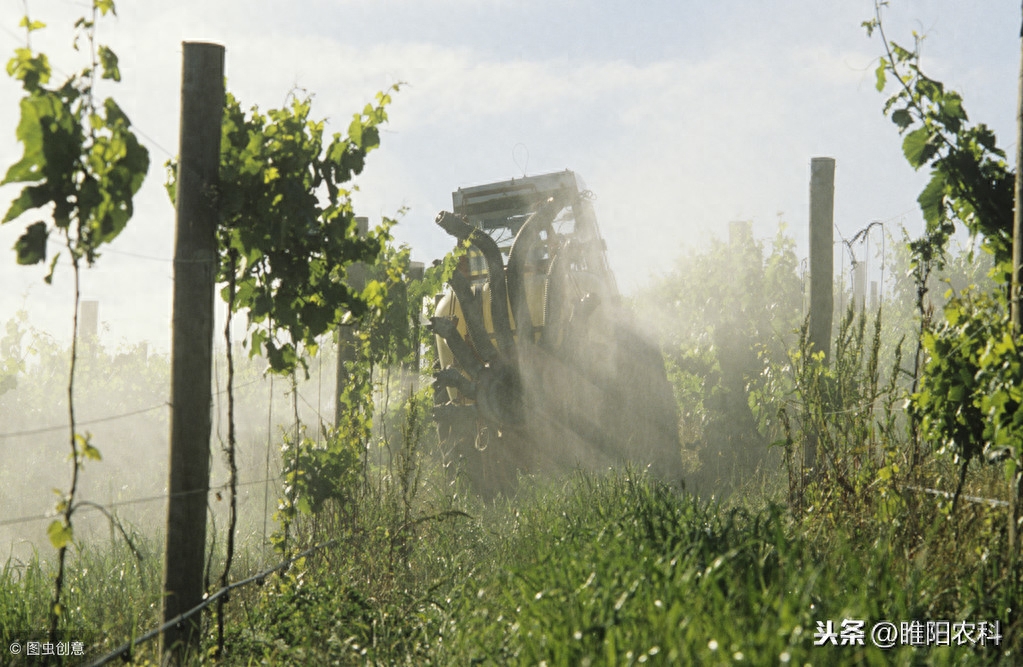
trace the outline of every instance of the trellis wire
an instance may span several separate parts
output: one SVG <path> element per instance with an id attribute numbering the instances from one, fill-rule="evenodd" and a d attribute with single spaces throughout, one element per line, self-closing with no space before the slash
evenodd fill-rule
<path id="1" fill-rule="evenodd" d="M 262 582 L 268 576 L 289 566 L 300 559 L 317 552 L 327 547 L 335 545 L 341 540 L 336 539 L 314 546 L 275 566 L 257 574 L 224 587 L 204 599 L 200 604 L 146 633 L 127 642 L 113 651 L 91 663 L 89 667 L 100 667 L 119 657 L 126 656 L 130 659 L 130 651 L 136 646 L 156 637 L 166 630 L 190 618 L 230 591 L 253 582 Z"/>

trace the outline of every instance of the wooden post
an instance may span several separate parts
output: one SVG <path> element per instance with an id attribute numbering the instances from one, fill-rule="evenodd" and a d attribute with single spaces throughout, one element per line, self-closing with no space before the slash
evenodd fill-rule
<path id="1" fill-rule="evenodd" d="M 98 338 L 98 314 L 99 302 L 95 300 L 84 300 L 80 302 L 80 317 L 79 340 L 89 343 L 95 342 Z"/>
<path id="2" fill-rule="evenodd" d="M 1014 195 L 1015 205 L 1013 227 L 1013 260 L 1010 293 L 1010 312 L 1013 337 L 1019 337 L 1023 332 L 1023 174 L 1021 170 L 1023 166 L 1023 25 L 1021 25 L 1020 35 L 1021 41 L 1021 59 L 1018 88 L 1015 190 Z M 1009 539 L 1010 563 L 1014 577 L 1019 549 L 1018 534 L 1020 502 L 1023 495 L 1023 471 L 1017 468 L 1014 479 L 1010 485 Z"/>
<path id="3" fill-rule="evenodd" d="M 338 326 L 338 350 L 336 372 L 335 401 L 335 428 L 339 428 L 343 412 L 343 407 L 341 399 L 345 385 L 348 383 L 348 374 L 345 364 L 355 361 L 355 322 L 351 322 Z M 348 266 L 348 284 L 352 289 L 361 291 L 365 287 L 366 275 L 366 267 L 360 262 Z M 365 237 L 368 233 L 368 217 L 355 217 L 359 237 Z"/>
<path id="4" fill-rule="evenodd" d="M 729 245 L 731 249 L 739 248 L 741 249 L 752 242 L 753 235 L 752 230 L 752 220 L 748 221 L 731 221 L 729 224 Z"/>
<path id="5" fill-rule="evenodd" d="M 834 227 L 833 216 L 835 159 L 818 157 L 811 159 L 809 232 L 810 287 L 809 340 L 812 352 L 823 351 L 825 365 L 829 357 L 834 302 L 833 297 L 833 251 Z M 816 468 L 817 450 L 817 437 L 811 433 L 804 449 L 804 466 L 810 469 Z"/>
<path id="6" fill-rule="evenodd" d="M 865 309 L 866 305 L 866 269 L 867 267 L 865 262 L 857 262 L 853 267 L 853 288 L 854 306 L 856 311 L 861 311 Z"/>
<path id="7" fill-rule="evenodd" d="M 199 604 L 203 598 L 211 420 L 211 381 L 214 291 L 218 257 L 216 241 L 217 208 L 213 196 L 218 179 L 220 140 L 224 95 L 224 47 L 215 44 L 184 42 L 177 189 L 173 308 L 169 493 L 164 580 L 163 619 L 169 621 Z M 165 631 L 160 642 L 165 661 L 180 665 L 188 655 L 196 655 L 200 644 L 200 614 Z"/>
<path id="8" fill-rule="evenodd" d="M 811 159 L 809 235 L 810 243 L 810 294 L 809 337 L 815 351 L 823 351 L 826 361 L 829 357 L 833 312 L 833 256 L 834 230 L 833 215 L 835 159 L 819 157 Z"/>
<path id="9" fill-rule="evenodd" d="M 423 304 L 421 300 L 414 304 L 410 304 L 410 317 L 414 318 L 411 323 L 412 335 L 414 348 L 412 364 L 410 369 L 411 381 L 411 387 L 413 394 L 419 390 L 419 378 L 421 362 L 421 329 Z M 411 261 L 409 265 L 408 277 L 411 282 L 421 282 L 425 276 L 425 266 L 424 262 Z"/>

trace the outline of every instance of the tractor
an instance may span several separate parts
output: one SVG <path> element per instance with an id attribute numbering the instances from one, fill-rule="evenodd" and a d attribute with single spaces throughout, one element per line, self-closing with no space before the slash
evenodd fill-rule
<path id="1" fill-rule="evenodd" d="M 682 481 L 677 409 L 660 352 L 633 324 L 610 269 L 589 193 L 574 172 L 565 171 L 458 189 L 453 194 L 453 211 L 440 213 L 435 222 L 466 248 L 443 293 L 437 295 L 430 323 L 436 343 L 435 418 L 447 464 L 462 473 L 476 493 L 486 498 L 514 493 L 519 474 L 576 469 L 600 470 L 626 462 L 673 482 Z"/>

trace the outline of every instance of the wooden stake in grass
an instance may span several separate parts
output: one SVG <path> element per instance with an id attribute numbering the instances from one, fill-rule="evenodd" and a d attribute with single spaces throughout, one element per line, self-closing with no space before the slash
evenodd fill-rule
<path id="1" fill-rule="evenodd" d="M 823 352 L 825 365 L 829 357 L 834 303 L 833 294 L 833 251 L 834 227 L 833 216 L 835 158 L 818 157 L 811 159 L 810 206 L 809 225 L 810 251 L 809 261 L 810 277 L 809 340 L 812 352 Z M 811 469 L 816 468 L 817 450 L 817 437 L 812 434 L 808 437 L 804 452 L 804 466 Z"/>
<path id="2" fill-rule="evenodd" d="M 1011 282 L 1011 311 L 1012 335 L 1018 339 L 1023 332 L 1023 25 L 1021 25 L 1021 61 L 1019 79 L 1017 113 L 1016 168 L 1014 190 L 1013 246 L 1012 255 L 1013 260 Z M 1023 484 L 1023 471 L 1017 468 L 1014 472 L 1010 487 L 1009 544 L 1010 550 L 1010 561 L 1014 569 L 1019 549 L 1018 538 L 1019 503 Z"/>
<path id="3" fill-rule="evenodd" d="M 217 208 L 214 197 L 218 180 L 221 127 L 224 99 L 224 47 L 214 44 L 185 42 L 184 46 L 177 190 L 173 309 L 169 499 L 168 511 L 163 616 L 167 622 L 202 602 L 209 470 L 211 419 L 211 381 L 214 291 L 218 257 L 216 240 Z M 198 614 L 162 634 L 162 652 L 176 664 L 199 647 L 200 632 Z"/>

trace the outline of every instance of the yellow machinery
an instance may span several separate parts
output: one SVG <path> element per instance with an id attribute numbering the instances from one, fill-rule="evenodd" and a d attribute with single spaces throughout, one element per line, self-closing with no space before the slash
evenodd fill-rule
<path id="1" fill-rule="evenodd" d="M 438 301 L 431 322 L 435 335 L 439 365 L 435 383 L 435 412 L 442 444 L 476 490 L 486 497 L 513 491 L 517 473 L 561 468 L 601 468 L 627 461 L 675 481 L 681 464 L 676 408 L 659 351 L 634 329 L 617 289 L 587 191 L 573 172 L 567 171 L 460 189 L 453 194 L 453 212 L 441 212 L 436 223 L 460 242 L 468 240 L 470 249 Z"/>

